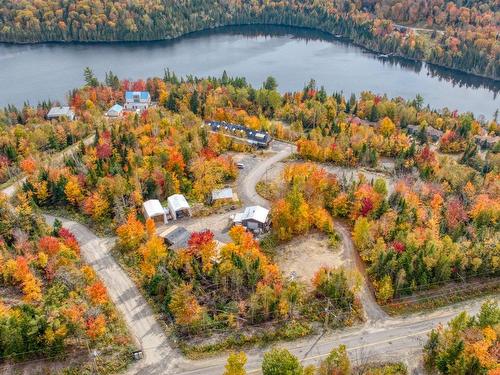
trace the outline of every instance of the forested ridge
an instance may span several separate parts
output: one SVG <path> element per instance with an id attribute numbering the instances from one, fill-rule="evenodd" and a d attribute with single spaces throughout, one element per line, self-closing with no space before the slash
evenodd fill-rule
<path id="1" fill-rule="evenodd" d="M 0 41 L 26 43 L 50 41 L 142 41 L 174 38 L 194 31 L 226 25 L 251 24 L 276 24 L 314 28 L 351 39 L 355 43 L 375 51 L 394 54 L 496 79 L 500 78 L 500 43 L 497 39 L 499 20 L 498 4 L 494 0 L 476 1 L 459 1 L 425 0 L 417 1 L 367 0 L 304 1 L 292 0 L 254 1 L 216 0 L 208 1 L 190 0 L 180 1 L 164 0 L 118 1 L 96 0 L 41 0 L 36 2 L 26 1 L 0 0 Z M 412 29 L 398 24 L 418 26 L 422 29 Z"/>

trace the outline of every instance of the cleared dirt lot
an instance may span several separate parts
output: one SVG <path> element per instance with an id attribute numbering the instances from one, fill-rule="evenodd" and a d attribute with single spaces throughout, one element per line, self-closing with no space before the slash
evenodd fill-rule
<path id="1" fill-rule="evenodd" d="M 329 244 L 327 236 L 321 233 L 312 233 L 307 235 L 301 236 L 279 246 L 276 251 L 275 260 L 286 277 L 288 277 L 295 273 L 297 279 L 309 285 L 311 284 L 311 280 L 318 269 L 322 266 L 335 267 L 339 267 L 344 265 L 343 245 L 341 243 L 337 249 L 332 249 Z"/>

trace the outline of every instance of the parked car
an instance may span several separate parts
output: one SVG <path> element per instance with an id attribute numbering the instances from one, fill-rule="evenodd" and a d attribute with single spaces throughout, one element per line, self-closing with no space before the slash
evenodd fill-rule
<path id="1" fill-rule="evenodd" d="M 238 169 L 244 169 L 245 165 L 242 163 L 237 163 L 236 165 Z"/>

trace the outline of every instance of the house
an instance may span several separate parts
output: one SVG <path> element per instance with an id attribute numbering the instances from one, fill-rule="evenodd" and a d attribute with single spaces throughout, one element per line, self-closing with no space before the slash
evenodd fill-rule
<path id="1" fill-rule="evenodd" d="M 426 129 L 426 133 L 427 137 L 431 139 L 433 142 L 437 142 L 443 136 L 443 132 L 430 126 L 427 126 Z"/>
<path id="2" fill-rule="evenodd" d="M 233 225 L 241 225 L 252 231 L 257 232 L 261 232 L 269 229 L 269 210 L 263 207 L 259 206 L 249 206 L 251 207 L 246 207 L 243 213 L 239 213 L 234 216 L 233 221 Z"/>
<path id="3" fill-rule="evenodd" d="M 498 136 L 483 135 L 483 136 L 476 135 L 474 138 L 477 145 L 484 149 L 490 149 L 494 147 L 499 141 L 500 143 L 500 137 Z"/>
<path id="4" fill-rule="evenodd" d="M 442 137 L 443 133 L 443 132 L 430 126 L 426 126 L 425 129 L 425 133 L 426 137 L 430 139 L 434 142 L 436 142 Z M 417 125 L 409 125 L 406 127 L 408 134 L 415 136 L 419 135 L 421 131 L 421 127 Z"/>
<path id="5" fill-rule="evenodd" d="M 152 219 L 155 223 L 160 224 L 166 224 L 168 221 L 167 215 L 168 211 L 163 207 L 159 200 L 155 199 L 151 199 L 143 203 L 143 214 L 146 219 Z"/>
<path id="6" fill-rule="evenodd" d="M 265 148 L 269 147 L 269 145 L 272 139 L 270 135 L 266 132 L 260 131 L 253 131 L 251 130 L 247 132 L 248 143 L 251 145 L 258 147 Z"/>
<path id="7" fill-rule="evenodd" d="M 272 138 L 267 132 L 263 131 L 258 131 L 239 124 L 232 124 L 224 122 L 209 121 L 205 124 L 207 124 L 212 132 L 216 132 L 223 131 L 235 137 L 241 138 L 245 140 L 249 144 L 256 147 L 267 148 L 272 140 Z"/>
<path id="8" fill-rule="evenodd" d="M 211 203 L 222 202 L 234 202 L 238 200 L 237 195 L 233 192 L 232 188 L 225 188 L 223 189 L 217 189 L 212 191 L 211 196 Z"/>
<path id="9" fill-rule="evenodd" d="M 61 106 L 57 107 L 52 107 L 49 112 L 48 111 L 47 118 L 48 120 L 68 118 L 66 119 L 70 120 L 74 120 L 75 118 L 75 114 L 71 108 L 67 106 Z"/>
<path id="10" fill-rule="evenodd" d="M 188 243 L 191 236 L 191 234 L 187 229 L 183 227 L 179 227 L 174 225 L 175 226 L 171 226 L 159 234 L 160 237 L 164 239 L 166 245 L 171 249 L 175 250 L 188 247 Z"/>
<path id="11" fill-rule="evenodd" d="M 141 112 L 147 110 L 151 104 L 151 97 L 149 92 L 143 91 L 127 91 L 125 94 L 125 100 L 124 109 L 128 111 L 137 111 Z"/>
<path id="12" fill-rule="evenodd" d="M 174 220 L 184 217 L 191 216 L 191 210 L 189 205 L 187 201 L 183 195 L 179 194 L 175 194 L 167 198 L 168 203 L 168 207 L 171 215 Z"/>
<path id="13" fill-rule="evenodd" d="M 112 118 L 120 117 L 122 114 L 123 110 L 123 106 L 119 105 L 120 104 L 115 104 L 106 112 L 106 116 L 109 117 L 114 117 Z"/>

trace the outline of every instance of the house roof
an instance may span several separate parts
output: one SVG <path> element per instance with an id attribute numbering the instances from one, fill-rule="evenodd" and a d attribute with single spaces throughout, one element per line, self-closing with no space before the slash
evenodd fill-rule
<path id="1" fill-rule="evenodd" d="M 183 195 L 181 194 L 175 194 L 169 197 L 168 198 L 168 202 L 170 207 L 175 211 L 177 211 L 185 209 L 189 209 L 190 207 L 187 201 Z"/>
<path id="2" fill-rule="evenodd" d="M 266 223 L 268 218 L 269 210 L 261 206 L 251 206 L 245 208 L 244 212 L 236 214 L 233 220 L 235 222 L 241 222 L 244 220 L 254 220 L 261 223 Z"/>
<path id="3" fill-rule="evenodd" d="M 47 116 L 50 117 L 60 117 L 64 116 L 69 117 L 74 116 L 74 112 L 72 111 L 70 107 L 66 106 L 61 106 L 63 107 L 52 107 L 48 113 Z"/>
<path id="4" fill-rule="evenodd" d="M 159 200 L 155 199 L 150 200 L 146 201 L 143 203 L 143 207 L 148 217 L 163 216 L 165 212 L 162 205 Z"/>
<path id="5" fill-rule="evenodd" d="M 132 101 L 134 100 L 134 96 L 139 96 L 141 102 L 142 101 L 148 101 L 150 98 L 150 93 L 146 91 L 126 91 L 125 96 L 126 101 Z"/>
<path id="6" fill-rule="evenodd" d="M 120 105 L 120 104 L 116 104 L 114 105 L 110 108 L 108 112 L 111 111 L 121 112 L 123 110 L 123 106 Z"/>
<path id="7" fill-rule="evenodd" d="M 188 246 L 188 242 L 191 235 L 191 233 L 184 227 L 173 226 L 166 229 L 166 230 L 159 234 L 160 237 L 164 238 L 172 249 L 184 248 Z"/>
<path id="8" fill-rule="evenodd" d="M 212 200 L 231 199 L 233 198 L 233 192 L 232 188 L 226 188 L 222 189 L 217 189 L 212 191 Z"/>
<path id="9" fill-rule="evenodd" d="M 213 131 L 218 131 L 222 129 L 231 132 L 235 133 L 240 132 L 244 133 L 251 143 L 257 142 L 259 144 L 267 143 L 271 141 L 271 136 L 267 132 L 263 131 L 257 131 L 242 125 L 236 124 L 232 124 L 224 122 L 208 121 L 207 124 L 211 129 Z M 238 136 L 238 134 L 235 135 Z"/>

